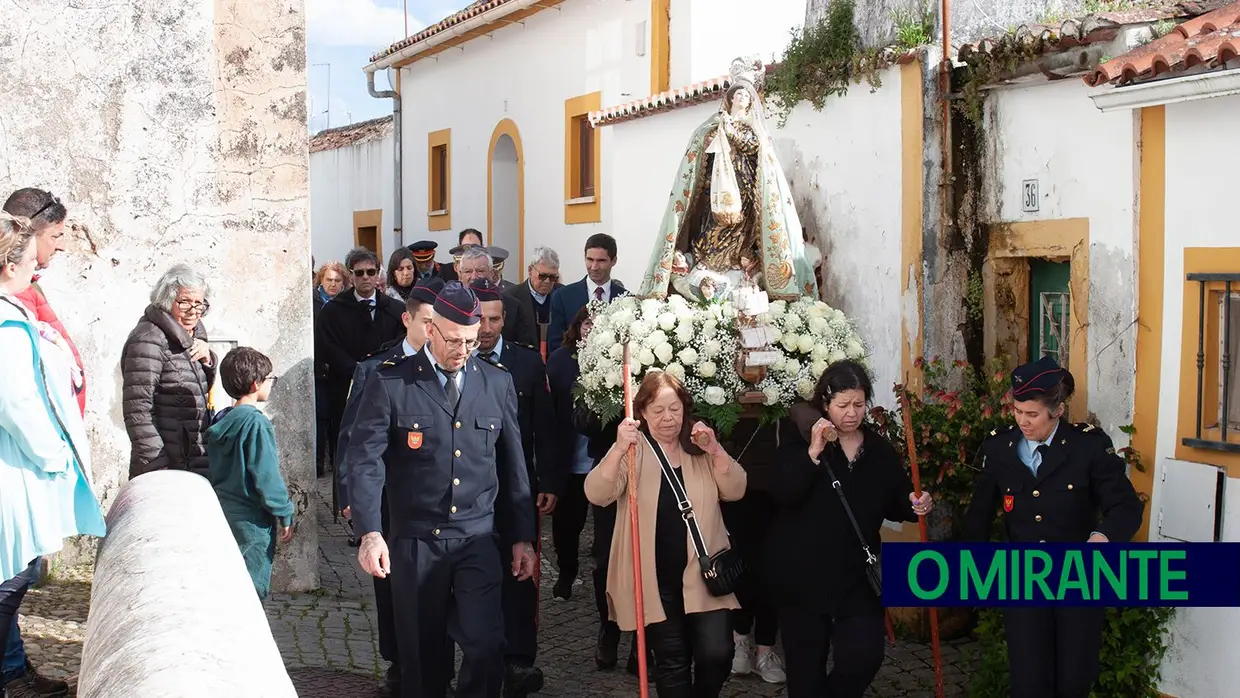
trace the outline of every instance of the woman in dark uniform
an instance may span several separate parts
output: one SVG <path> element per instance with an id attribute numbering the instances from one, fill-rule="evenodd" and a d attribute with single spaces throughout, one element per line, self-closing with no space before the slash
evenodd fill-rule
<path id="1" fill-rule="evenodd" d="M 1141 525 L 1144 506 L 1127 477 L 1125 462 L 1116 454 L 1109 436 L 1090 424 L 1070 424 L 1062 418 L 1075 387 L 1072 375 L 1047 356 L 1012 372 L 1012 390 L 1016 425 L 994 430 L 982 444 L 983 464 L 963 526 L 964 540 L 988 541 L 996 512 L 1001 508 L 1007 540 L 1016 543 L 1128 543 Z M 1106 609 L 1056 606 L 1004 609 L 1010 668 L 1012 698 L 1087 698 L 1099 673 L 1099 656 Z"/>

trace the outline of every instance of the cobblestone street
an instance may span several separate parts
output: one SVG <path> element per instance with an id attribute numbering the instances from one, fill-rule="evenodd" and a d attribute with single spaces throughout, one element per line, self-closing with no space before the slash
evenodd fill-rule
<path id="1" fill-rule="evenodd" d="M 314 504 L 320 538 L 322 590 L 313 593 L 272 595 L 266 606 L 271 628 L 301 698 L 366 698 L 375 694 L 385 664 L 378 655 L 371 583 L 356 564 L 356 549 L 347 545 L 348 527 L 331 519 L 329 481 L 320 480 L 320 492 Z M 589 540 L 589 527 L 583 540 L 582 575 L 570 601 L 554 600 L 549 594 L 555 578 L 549 534 L 545 525 L 539 663 L 546 676 L 546 688 L 538 695 L 574 697 L 637 696 L 636 681 L 621 668 L 610 672 L 597 671 L 593 659 L 596 624 L 589 573 L 593 567 L 584 552 Z M 23 607 L 22 627 L 31 659 L 51 676 L 74 677 L 78 670 L 90 592 L 90 570 L 58 570 L 53 580 L 30 592 Z M 901 642 L 887 648 L 887 660 L 867 696 L 882 698 L 930 698 L 934 695 L 931 651 L 927 645 Z M 943 647 L 946 696 L 962 696 L 972 661 L 969 642 L 953 642 Z M 748 677 L 731 679 L 723 694 L 729 697 L 786 695 L 781 688 Z M 621 643 L 621 658 L 627 656 L 628 637 Z"/>

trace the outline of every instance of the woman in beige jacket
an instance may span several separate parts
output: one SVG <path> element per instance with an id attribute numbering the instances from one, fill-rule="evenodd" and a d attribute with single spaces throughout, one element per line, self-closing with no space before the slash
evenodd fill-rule
<path id="1" fill-rule="evenodd" d="M 641 420 L 627 420 L 619 425 L 616 444 L 585 479 L 586 498 L 599 507 L 619 502 L 616 529 L 612 539 L 607 584 L 609 614 L 624 632 L 636 630 L 631 528 L 628 512 L 628 448 L 635 445 L 644 612 L 647 637 L 654 659 L 652 675 L 659 698 L 713 698 L 719 695 L 730 674 L 733 645 L 728 610 L 740 608 L 733 594 L 716 598 L 707 590 L 688 531 L 678 509 L 677 498 L 665 480 L 657 455 L 643 434 L 659 444 L 687 493 L 709 554 L 730 546 L 718 501 L 740 500 L 746 489 L 746 472 L 720 446 L 713 431 L 701 422 L 690 422 L 691 399 L 680 381 L 661 371 L 646 375 L 634 399 L 634 412 Z"/>

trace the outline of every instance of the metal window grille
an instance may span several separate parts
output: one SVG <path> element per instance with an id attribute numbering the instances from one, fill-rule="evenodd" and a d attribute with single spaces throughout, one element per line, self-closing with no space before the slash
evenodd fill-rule
<path id="1" fill-rule="evenodd" d="M 1196 363 L 1197 370 L 1196 393 L 1196 418 L 1193 438 L 1183 438 L 1183 444 L 1190 447 L 1240 453 L 1240 442 L 1229 440 L 1228 435 L 1240 431 L 1240 377 L 1233 373 L 1233 356 L 1240 353 L 1240 294 L 1240 273 L 1194 273 L 1186 275 L 1188 282 L 1197 282 L 1199 315 Z M 1217 402 L 1206 406 L 1207 348 L 1207 329 L 1217 329 L 1218 344 L 1213 354 L 1217 356 L 1217 367 L 1210 366 L 1211 371 L 1217 368 Z M 1217 299 L 1217 310 L 1212 307 L 1217 288 L 1221 285 L 1222 290 Z M 1212 328 L 1206 323 L 1217 324 Z"/>

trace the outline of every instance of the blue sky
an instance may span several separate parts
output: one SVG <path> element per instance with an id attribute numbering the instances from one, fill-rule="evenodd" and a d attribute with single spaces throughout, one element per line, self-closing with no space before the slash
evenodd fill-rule
<path id="1" fill-rule="evenodd" d="M 472 0 L 306 0 L 308 58 L 307 75 L 311 132 L 377 117 L 391 113 L 391 100 L 377 100 L 368 95 L 363 67 L 375 52 L 405 37 L 404 7 L 408 12 L 408 31 L 412 34 L 468 5 Z M 378 89 L 387 89 L 384 71 L 375 76 Z"/>

